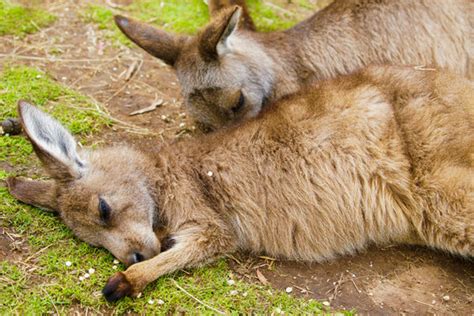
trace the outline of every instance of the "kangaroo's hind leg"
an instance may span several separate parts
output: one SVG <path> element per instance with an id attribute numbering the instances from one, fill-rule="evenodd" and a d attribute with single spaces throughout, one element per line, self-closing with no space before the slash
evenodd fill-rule
<path id="1" fill-rule="evenodd" d="M 425 180 L 428 185 L 424 191 L 425 199 L 425 210 L 422 215 L 422 219 L 419 224 L 418 230 L 423 240 L 429 246 L 447 251 L 451 253 L 467 257 L 474 257 L 474 171 L 470 168 L 458 166 L 453 167 L 439 168 L 429 179 Z"/>

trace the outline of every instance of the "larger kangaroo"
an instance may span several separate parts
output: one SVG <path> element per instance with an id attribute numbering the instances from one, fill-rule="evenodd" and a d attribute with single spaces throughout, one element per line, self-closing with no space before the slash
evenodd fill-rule
<path id="1" fill-rule="evenodd" d="M 238 22 L 241 17 L 241 11 L 237 6 L 222 10 L 222 4 L 235 1 L 210 0 L 210 12 L 223 12 L 194 37 L 173 35 L 136 21 L 120 16 L 116 16 L 116 24 L 134 42 L 175 69 L 180 82 L 186 106 L 197 121 L 212 129 L 216 129 L 236 121 L 255 117 L 263 107 L 288 94 L 293 93 L 309 83 L 349 73 L 369 64 L 379 64 L 434 65 L 447 68 L 461 75 L 474 78 L 474 0 L 338 0 L 294 27 L 283 32 L 259 33 L 251 31 L 252 27 L 240 27 Z M 244 12 L 244 20 L 249 21 L 250 17 Z"/>
<path id="2" fill-rule="evenodd" d="M 166 146 L 157 154 L 152 155 L 122 147 L 113 147 L 92 151 L 78 151 L 72 136 L 56 121 L 36 108 L 24 102 L 19 102 L 19 112 L 26 132 L 37 154 L 52 177 L 53 181 L 37 181 L 14 178 L 8 179 L 9 190 L 18 200 L 58 212 L 64 221 L 79 237 L 92 244 L 105 247 L 130 267 L 110 278 L 103 292 L 107 300 L 114 301 L 126 295 L 137 295 L 150 282 L 177 269 L 199 265 L 239 249 L 288 259 L 320 262 L 363 249 L 369 244 L 403 243 L 424 245 L 467 257 L 474 256 L 474 86 L 470 81 L 437 71 L 423 71 L 406 68 L 374 67 L 352 75 L 329 81 L 324 81 L 302 93 L 281 100 L 263 116 L 228 130 Z"/>

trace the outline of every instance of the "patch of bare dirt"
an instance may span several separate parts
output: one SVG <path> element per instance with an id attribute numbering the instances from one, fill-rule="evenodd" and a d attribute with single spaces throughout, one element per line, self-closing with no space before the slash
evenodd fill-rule
<path id="1" fill-rule="evenodd" d="M 188 119 L 180 97 L 179 88 L 176 77 L 170 68 L 136 48 L 119 48 L 112 45 L 95 26 L 83 22 L 79 15 L 85 2 L 66 0 L 51 0 L 44 3 L 45 8 L 59 16 L 58 21 L 52 26 L 24 39 L 17 39 L 7 36 L 0 38 L 0 65 L 5 61 L 15 64 L 27 64 L 46 71 L 60 82 L 104 104 L 110 114 L 118 123 L 113 127 L 90 139 L 90 143 L 119 143 L 124 141 L 148 150 L 159 147 L 161 143 L 192 135 L 192 122 Z M 436 314 L 473 314 L 474 264 L 470 262 L 426 249 L 410 247 L 390 247 L 381 249 L 372 248 L 353 257 L 345 257 L 323 264 L 309 264 L 244 257 L 230 260 L 233 269 L 245 279 L 255 282 L 267 281 L 274 287 L 285 290 L 291 286 L 291 294 L 327 302 L 334 308 L 354 309 L 363 314 L 423 313 Z M 10 237 L 8 228 L 0 228 L 0 261 L 15 256 L 15 242 L 22 244 L 22 238 Z M 154 110 L 140 115 L 130 116 L 131 112 L 145 108 L 162 99 L 163 103 Z M 28 249 L 22 249 L 24 258 L 32 255 Z M 111 3 L 124 4 L 128 0 L 115 0 Z M 281 2 L 281 6 L 286 10 L 290 7 Z M 259 280 L 256 273 L 257 268 L 261 275 Z"/>
<path id="2" fill-rule="evenodd" d="M 262 283 L 262 278 L 257 276 L 257 269 L 264 277 L 263 283 L 267 280 L 272 286 L 285 290 L 290 286 L 292 295 L 310 298 L 329 303 L 331 307 L 338 309 L 355 309 L 358 313 L 376 315 L 395 314 L 450 314 L 469 315 L 474 309 L 474 263 L 467 260 L 423 248 L 402 246 L 398 247 L 379 248 L 372 247 L 365 252 L 354 256 L 348 256 L 323 264 L 280 262 L 267 259 L 256 260 L 252 258 L 236 259 L 239 263 L 233 261 L 232 265 L 239 275 L 252 281 Z"/>

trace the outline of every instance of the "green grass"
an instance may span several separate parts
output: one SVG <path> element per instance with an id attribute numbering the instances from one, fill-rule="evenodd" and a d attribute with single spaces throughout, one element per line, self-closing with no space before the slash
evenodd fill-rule
<path id="1" fill-rule="evenodd" d="M 156 26 L 172 32 L 190 34 L 194 34 L 202 27 L 208 23 L 209 19 L 208 9 L 202 0 L 170 0 L 166 1 L 146 0 L 137 0 L 120 12 L 144 22 L 148 22 Z M 260 0 L 249 0 L 248 3 L 250 13 L 259 31 L 270 31 L 287 29 L 303 19 L 300 14 L 289 13 L 287 10 L 281 9 L 277 6 L 271 6 Z M 100 29 L 107 31 L 108 37 L 122 44 L 130 45 L 130 43 L 115 25 L 113 19 L 114 14 L 111 9 L 100 5 L 91 4 L 86 7 L 84 15 L 86 21 L 96 23 Z M 304 11 L 308 14 L 315 10 L 314 5 L 307 0 L 300 0 L 295 2 L 302 7 Z M 164 5 L 160 6 L 163 1 Z"/>
<path id="2" fill-rule="evenodd" d="M 9 117 L 17 117 L 17 103 L 19 99 L 24 99 L 31 102 L 60 120 L 74 134 L 79 134 L 84 135 L 98 131 L 102 126 L 110 124 L 109 120 L 99 114 L 95 105 L 86 97 L 74 91 L 55 82 L 44 73 L 36 69 L 22 66 L 20 67 L 6 68 L 0 75 L 0 119 L 3 120 Z M 21 137 L 16 137 L 4 136 L 0 138 L 0 161 L 5 161 L 12 165 L 17 164 L 24 164 L 31 160 L 29 156 L 32 152 L 31 146 L 25 138 Z"/>
<path id="3" fill-rule="evenodd" d="M 28 8 L 18 5 L 16 5 L 6 0 L 0 0 L 0 36 L 10 34 L 10 35 L 23 36 L 37 31 L 41 28 L 49 25 L 55 21 L 56 17 L 44 10 Z"/>

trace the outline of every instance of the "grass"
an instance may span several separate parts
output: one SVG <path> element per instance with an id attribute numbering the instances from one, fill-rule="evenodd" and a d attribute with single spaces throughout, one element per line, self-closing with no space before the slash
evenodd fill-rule
<path id="1" fill-rule="evenodd" d="M 27 34 L 33 33 L 37 31 L 41 28 L 49 25 L 55 21 L 56 17 L 44 10 L 28 8 L 18 5 L 16 5 L 6 0 L 0 0 L 0 36 L 10 34 L 8 35 L 24 36 Z"/>
<path id="2" fill-rule="evenodd" d="M 131 16 L 141 21 L 147 22 L 166 30 L 178 33 L 194 34 L 209 21 L 209 16 L 207 7 L 203 0 L 170 0 L 166 1 L 146 0 L 139 0 L 124 8 L 119 13 Z M 270 31 L 287 29 L 302 20 L 302 16 L 306 16 L 315 10 L 315 5 L 307 0 L 298 0 L 294 2 L 302 8 L 304 14 L 295 14 L 278 6 L 270 6 L 266 2 L 259 0 L 248 0 L 248 5 L 250 13 L 259 31 Z M 114 12 L 110 9 L 104 6 L 93 4 L 87 6 L 84 16 L 86 21 L 96 23 L 100 29 L 106 30 L 108 37 L 122 44 L 128 45 L 132 44 L 128 40 L 118 29 L 115 25 L 113 19 Z"/>

